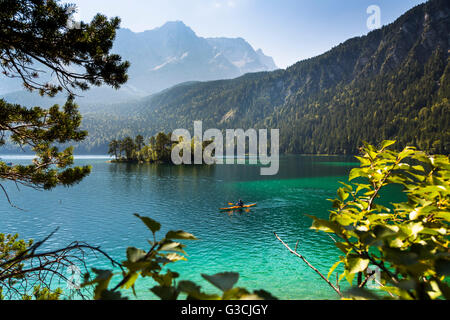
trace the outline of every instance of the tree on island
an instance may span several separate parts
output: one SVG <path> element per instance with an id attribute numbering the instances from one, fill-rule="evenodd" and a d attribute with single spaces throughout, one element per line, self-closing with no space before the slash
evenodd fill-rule
<path id="1" fill-rule="evenodd" d="M 137 150 L 141 150 L 144 145 L 144 139 L 142 135 L 137 135 L 135 139 L 135 145 L 137 149 Z"/>
<path id="2" fill-rule="evenodd" d="M 133 159 L 134 156 L 136 151 L 136 147 L 132 138 L 128 137 L 125 138 L 125 139 L 120 142 L 120 148 L 121 152 L 124 152 L 126 160 L 129 160 Z"/>
<path id="3" fill-rule="evenodd" d="M 115 157 L 115 159 L 118 159 L 119 153 L 120 145 L 119 141 L 118 141 L 114 139 L 114 140 L 111 141 L 109 145 L 108 154 Z"/>

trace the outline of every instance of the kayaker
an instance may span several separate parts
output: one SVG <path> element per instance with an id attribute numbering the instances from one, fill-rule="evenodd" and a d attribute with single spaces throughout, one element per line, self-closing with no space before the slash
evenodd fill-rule
<path id="1" fill-rule="evenodd" d="M 240 198 L 238 202 L 236 205 L 240 207 L 243 207 L 244 205 L 244 203 Z"/>

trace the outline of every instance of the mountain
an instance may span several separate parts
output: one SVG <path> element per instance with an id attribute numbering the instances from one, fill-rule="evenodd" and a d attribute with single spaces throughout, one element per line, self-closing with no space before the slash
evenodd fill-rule
<path id="1" fill-rule="evenodd" d="M 244 74 L 244 73 L 277 69 L 272 59 L 256 52 L 243 38 L 206 38 L 198 37 L 193 30 L 180 21 L 166 23 L 162 27 L 152 30 L 139 33 L 134 33 L 126 29 L 119 30 L 114 47 L 114 51 L 131 61 L 132 65 L 129 72 L 130 79 L 126 85 L 146 93 L 154 93 L 183 82 L 192 81 L 202 81 L 234 78 Z"/>
<path id="2" fill-rule="evenodd" d="M 410 10 L 391 24 L 363 36 L 350 39 L 320 56 L 299 62 L 285 70 L 247 74 L 236 79 L 182 84 L 146 98 L 130 103 L 116 105 L 95 113 L 85 114 L 83 124 L 91 133 L 84 146 L 87 150 L 104 151 L 106 143 L 112 138 L 140 134 L 148 137 L 159 131 L 170 131 L 176 128 L 192 128 L 194 120 L 203 120 L 203 128 L 280 128 L 281 151 L 286 153 L 331 154 L 355 154 L 364 141 L 378 143 L 385 139 L 397 139 L 399 148 L 407 144 L 414 145 L 431 152 L 450 153 L 450 67 L 449 63 L 450 41 L 450 2 L 445 0 L 431 0 Z M 213 40 L 222 46 L 227 42 Z"/>
<path id="3" fill-rule="evenodd" d="M 118 29 L 112 52 L 119 54 L 122 58 L 131 62 L 131 66 L 129 70 L 129 81 L 118 91 L 106 87 L 96 88 L 80 93 L 83 97 L 78 99 L 80 104 L 91 104 L 121 102 L 147 96 L 183 82 L 194 81 L 203 81 L 235 78 L 248 72 L 267 71 L 277 69 L 273 59 L 263 54 L 260 48 L 257 52 L 243 38 L 204 38 L 197 36 L 193 30 L 180 21 L 169 22 L 158 28 L 152 30 L 136 33 L 128 29 Z M 47 104 L 47 100 L 36 98 L 38 94 L 31 94 L 21 91 L 20 82 L 5 78 L 0 78 L 0 92 L 6 100 L 27 105 L 36 100 Z M 52 99 L 51 103 L 60 102 Z"/>
<path id="4" fill-rule="evenodd" d="M 250 44 L 242 38 L 238 38 L 234 39 L 230 38 L 207 38 L 208 43 L 213 47 L 217 55 L 222 55 L 236 67 L 239 69 L 240 75 L 247 73 L 262 71 L 270 71 L 278 69 L 272 58 L 265 55 L 264 54 L 261 49 L 254 51 Z"/>

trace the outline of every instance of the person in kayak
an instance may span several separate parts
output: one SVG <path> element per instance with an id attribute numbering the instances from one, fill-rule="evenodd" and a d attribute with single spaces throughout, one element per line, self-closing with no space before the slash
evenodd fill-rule
<path id="1" fill-rule="evenodd" d="M 240 207 L 243 207 L 244 205 L 244 203 L 240 198 L 236 205 Z"/>

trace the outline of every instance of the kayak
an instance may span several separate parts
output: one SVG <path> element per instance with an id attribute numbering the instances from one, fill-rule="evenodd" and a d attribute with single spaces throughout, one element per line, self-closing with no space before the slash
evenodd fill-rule
<path id="1" fill-rule="evenodd" d="M 257 205 L 256 204 L 255 202 L 254 204 L 252 204 L 241 206 L 235 206 L 224 208 L 220 208 L 220 210 L 231 210 L 240 209 L 249 208 Z"/>

